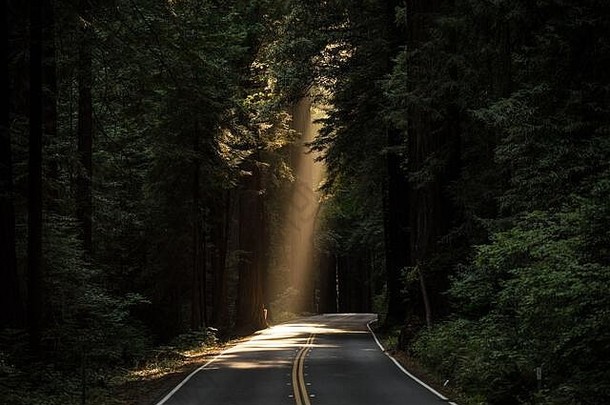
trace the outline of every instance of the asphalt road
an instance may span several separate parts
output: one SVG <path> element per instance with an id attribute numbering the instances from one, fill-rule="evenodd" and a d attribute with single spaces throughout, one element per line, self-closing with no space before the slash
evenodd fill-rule
<path id="1" fill-rule="evenodd" d="M 192 374 L 156 405 L 385 405 L 436 405 L 447 403 L 446 399 L 438 396 L 404 373 L 380 348 L 367 327 L 367 323 L 377 318 L 374 314 L 330 314 L 311 317 L 273 327 L 261 332 L 249 340 L 232 348 L 210 363 Z"/>

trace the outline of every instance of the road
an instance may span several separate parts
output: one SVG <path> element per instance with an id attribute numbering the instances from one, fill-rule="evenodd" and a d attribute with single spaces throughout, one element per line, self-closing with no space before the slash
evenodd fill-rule
<path id="1" fill-rule="evenodd" d="M 249 340 L 230 349 L 208 364 L 192 374 L 156 405 L 365 405 L 434 405 L 449 403 L 407 375 L 382 351 L 367 327 L 368 323 L 376 319 L 376 314 L 326 314 L 302 319 L 270 328 L 259 333 Z"/>

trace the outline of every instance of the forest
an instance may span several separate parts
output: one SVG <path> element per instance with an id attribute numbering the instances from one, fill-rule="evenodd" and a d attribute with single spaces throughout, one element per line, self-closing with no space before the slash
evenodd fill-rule
<path id="1" fill-rule="evenodd" d="M 461 404 L 610 404 L 610 2 L 601 0 L 7 0 L 2 2 L 3 104 L 0 144 L 0 404 L 106 404 L 96 396 L 118 371 L 137 367 L 155 351 L 180 339 L 221 340 L 246 335 L 295 315 L 336 312 L 378 312 L 380 329 L 397 335 L 397 348 L 463 393 Z"/>

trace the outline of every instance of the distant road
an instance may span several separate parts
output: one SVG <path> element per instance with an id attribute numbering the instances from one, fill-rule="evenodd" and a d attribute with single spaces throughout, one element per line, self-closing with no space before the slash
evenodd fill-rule
<path id="1" fill-rule="evenodd" d="M 306 318 L 269 328 L 251 339 L 228 350 L 219 357 L 192 374 L 156 405 L 400 405 L 436 405 L 448 402 L 440 397 L 408 376 L 381 350 L 366 325 L 377 318 L 375 314 L 329 314 Z"/>

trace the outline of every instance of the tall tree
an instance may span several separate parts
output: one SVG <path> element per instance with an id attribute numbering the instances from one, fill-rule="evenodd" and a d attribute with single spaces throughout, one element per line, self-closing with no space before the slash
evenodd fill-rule
<path id="1" fill-rule="evenodd" d="M 92 253 L 92 211 L 93 207 L 92 194 L 93 112 L 92 87 L 93 83 L 92 62 L 93 31 L 92 10 L 92 0 L 79 0 L 78 7 L 78 39 L 78 64 L 77 69 L 78 79 L 78 115 L 77 134 L 78 138 L 77 147 L 80 165 L 77 175 L 76 186 L 77 209 L 76 214 L 82 229 L 81 235 L 85 254 L 89 259 Z"/>
<path id="2" fill-rule="evenodd" d="M 220 212 L 220 215 L 213 215 L 211 236 L 211 260 L 213 287 L 213 310 L 211 320 L 212 325 L 219 328 L 225 329 L 229 326 L 228 295 L 228 276 L 226 268 L 227 264 L 228 240 L 230 229 L 232 206 L 232 192 L 229 190 L 223 190 L 218 198 L 221 200 L 214 205 L 214 212 Z"/>
<path id="3" fill-rule="evenodd" d="M 385 245 L 387 294 L 388 305 L 386 323 L 391 324 L 399 324 L 404 321 L 407 311 L 405 299 L 403 291 L 405 287 L 403 274 L 410 262 L 410 249 L 409 204 L 411 204 L 409 192 L 409 185 L 403 167 L 404 158 L 403 135 L 395 123 L 389 121 L 387 130 L 386 151 L 387 178 L 384 184 L 384 223 Z M 404 27 L 396 24 L 396 14 L 400 1 L 387 1 L 383 11 L 386 42 L 386 73 L 391 71 L 393 61 L 404 44 L 401 39 L 405 37 Z"/>
<path id="4" fill-rule="evenodd" d="M 28 246 L 27 250 L 28 260 L 28 327 L 31 349 L 37 354 L 40 350 L 41 331 L 43 318 L 43 280 L 42 257 L 42 174 L 43 96 L 43 86 L 42 79 L 43 63 L 42 59 L 43 49 L 43 13 L 45 0 L 32 0 L 30 7 L 30 94 L 29 100 L 30 106 L 30 118 L 28 177 Z"/>
<path id="5" fill-rule="evenodd" d="M 0 305 L 0 328 L 7 327 L 23 327 L 25 319 L 16 259 L 15 207 L 14 209 L 12 154 L 10 127 L 10 113 L 13 100 L 9 78 L 10 36 L 11 18 L 14 14 L 13 10 L 8 9 L 14 4 L 4 1 L 1 6 L 0 13 L 2 17 L 2 70 L 1 75 L 2 83 L 3 105 L 7 107 L 2 112 L 0 124 L 0 232 L 2 243 L 0 247 L 0 257 L 1 269 L 0 278 L 2 287 L 0 293 L 1 300 Z"/>
<path id="6" fill-rule="evenodd" d="M 201 170 L 200 152 L 200 132 L 199 126 L 196 122 L 193 131 L 193 150 L 192 199 L 192 216 L 193 220 L 192 225 L 193 230 L 192 241 L 193 245 L 192 249 L 193 261 L 193 265 L 192 269 L 193 275 L 192 283 L 191 320 L 191 328 L 197 330 L 207 325 L 206 284 L 207 274 L 206 236 L 204 218 L 204 208 L 202 203 L 200 174 Z"/>
<path id="7" fill-rule="evenodd" d="M 457 186 L 443 188 L 455 196 L 465 214 L 466 224 L 453 231 L 467 235 L 472 260 L 463 255 L 461 270 L 448 295 L 454 306 L 453 320 L 440 324 L 416 343 L 418 355 L 440 371 L 441 364 L 459 365 L 449 372 L 468 392 L 492 404 L 526 402 L 565 404 L 603 403 L 608 401 L 607 364 L 597 359 L 606 358 L 608 335 L 600 331 L 607 328 L 607 299 L 598 287 L 607 283 L 608 254 L 601 240 L 607 240 L 607 232 L 598 233 L 608 222 L 608 204 L 597 205 L 608 200 L 608 114 L 608 4 L 594 1 L 574 4 L 557 1 L 530 3 L 508 0 L 495 3 L 456 2 L 458 13 L 441 14 L 436 21 L 436 39 L 449 28 L 460 37 L 458 48 L 446 54 L 447 65 L 459 62 L 461 82 L 434 80 L 435 88 L 459 88 L 461 105 L 468 114 L 461 122 L 463 146 L 461 171 Z M 431 95 L 432 72 L 427 74 L 430 81 L 418 79 L 413 87 Z M 532 370 L 542 366 L 544 390 L 537 392 L 536 378 Z M 427 43 L 438 55 L 449 46 L 449 36 L 440 43 Z M 440 112 L 444 120 L 451 120 L 450 111 Z M 434 347 L 449 348 L 435 353 Z M 457 350 L 460 354 L 452 357 L 448 354 Z"/>
<path id="8" fill-rule="evenodd" d="M 43 71 L 42 75 L 43 85 L 43 148 L 49 150 L 51 145 L 55 145 L 58 143 L 57 134 L 57 128 L 58 124 L 57 115 L 57 96 L 56 49 L 55 42 L 56 38 L 55 29 L 55 1 L 49 1 L 44 3 L 43 15 L 44 21 L 43 34 Z M 43 175 L 47 175 L 46 176 L 42 191 L 48 193 L 48 200 L 45 205 L 49 211 L 58 211 L 59 187 L 59 157 L 48 154 L 44 157 L 48 160 L 45 165 L 47 169 L 43 168 Z"/>
<path id="9" fill-rule="evenodd" d="M 415 1 L 407 5 L 407 26 L 408 84 L 412 98 L 408 104 L 407 129 L 407 160 L 411 185 L 409 213 L 411 234 L 410 246 L 411 254 L 411 268 L 419 282 L 426 323 L 431 326 L 435 312 L 446 313 L 448 308 L 442 294 L 448 288 L 448 273 L 452 268 L 444 268 L 442 263 L 435 263 L 437 249 L 454 221 L 454 207 L 445 189 L 459 176 L 460 136 L 460 125 L 456 110 L 452 103 L 457 94 L 448 86 L 434 94 L 426 94 L 422 90 L 437 79 L 428 73 L 429 65 L 446 66 L 439 71 L 440 81 L 451 82 L 452 66 L 441 59 L 441 55 L 424 51 L 434 39 L 435 16 L 449 5 L 442 1 L 421 2 Z"/>
<path id="10" fill-rule="evenodd" d="M 261 266 L 264 262 L 264 215 L 261 168 L 258 161 L 251 159 L 245 163 L 244 169 L 247 173 L 244 177 L 239 197 L 239 246 L 241 253 L 239 263 L 239 286 L 237 308 L 237 322 L 236 326 L 240 332 L 248 333 L 266 327 L 266 321 L 264 317 L 264 305 L 263 284 L 264 270 Z"/>

